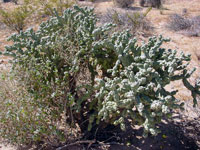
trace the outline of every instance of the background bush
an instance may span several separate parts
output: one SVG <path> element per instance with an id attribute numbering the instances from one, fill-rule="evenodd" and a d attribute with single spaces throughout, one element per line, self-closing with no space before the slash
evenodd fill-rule
<path id="1" fill-rule="evenodd" d="M 1 8 L 0 11 L 0 13 L 1 21 L 7 26 L 11 29 L 18 32 L 18 33 L 24 29 L 25 25 L 26 25 L 29 18 L 32 14 L 34 11 L 34 10 L 31 5 L 26 4 L 24 5 L 23 5 L 13 9 L 14 10 L 5 10 Z"/>
<path id="2" fill-rule="evenodd" d="M 175 15 L 170 16 L 169 28 L 175 31 L 185 30 L 191 27 L 191 23 L 189 19 L 183 17 L 183 16 L 177 14 L 173 14 Z"/>
<path id="3" fill-rule="evenodd" d="M 162 4 L 162 1 L 160 0 L 140 0 L 140 6 L 145 7 L 143 6 L 153 7 L 160 8 Z"/>
<path id="4" fill-rule="evenodd" d="M 119 7 L 123 8 L 127 8 L 131 6 L 134 2 L 134 0 L 113 0 L 114 4 Z"/>
<path id="5" fill-rule="evenodd" d="M 123 30 L 130 29 L 130 30 L 133 34 L 137 34 L 140 32 L 146 32 L 146 33 L 151 30 L 153 30 L 153 27 L 152 27 L 150 22 L 146 17 L 151 10 L 151 8 L 148 8 L 144 13 L 128 11 L 125 11 L 117 9 L 111 9 L 107 10 L 106 14 L 101 17 L 100 21 L 103 23 L 111 23 L 116 24 L 118 28 L 117 30 Z"/>
<path id="6" fill-rule="evenodd" d="M 193 87 L 188 81 L 188 79 L 196 69 L 190 70 L 186 69 L 190 61 L 190 56 L 182 53 L 179 56 L 176 51 L 168 50 L 162 48 L 162 43 L 170 41 L 161 37 L 151 37 L 148 42 L 139 45 L 136 39 L 127 31 L 111 33 L 114 24 L 106 24 L 97 26 L 97 20 L 92 9 L 75 6 L 73 9 L 67 9 L 60 17 L 55 10 L 55 16 L 42 23 L 37 31 L 31 29 L 13 35 L 8 39 L 14 43 L 10 46 L 7 46 L 4 55 L 9 55 L 13 57 L 12 63 L 15 75 L 23 85 L 32 99 L 25 97 L 23 105 L 35 103 L 37 107 L 32 109 L 38 110 L 38 116 L 43 115 L 41 116 L 50 121 L 47 124 L 48 127 L 61 121 L 64 113 L 65 121 L 65 126 L 69 125 L 72 128 L 78 126 L 85 139 L 95 138 L 97 140 L 101 140 L 107 136 L 102 136 L 105 130 L 110 130 L 114 125 L 119 127 L 124 131 L 126 127 L 125 121 L 128 117 L 133 126 L 137 124 L 144 126 L 144 137 L 150 133 L 156 136 L 159 131 L 156 125 L 160 122 L 162 118 L 169 117 L 174 109 L 183 107 L 174 96 L 178 91 L 167 91 L 164 87 L 176 80 L 182 80 L 183 84 L 190 90 L 193 97 L 194 107 L 197 103 L 196 96 L 200 94 L 199 89 L 200 85 L 198 81 Z M 50 135 L 56 133 L 48 129 L 37 130 L 34 129 L 32 133 L 44 138 L 36 138 L 35 140 L 33 136 L 29 138 L 37 141 L 48 139 L 50 133 Z M 6 130 L 6 123 L 11 123 L 16 121 L 15 117 L 10 116 L 3 119 L 1 130 Z M 18 130 L 18 134 L 26 139 L 24 132 L 29 135 L 30 130 Z M 17 110 L 18 106 L 14 108 L 9 104 L 2 113 L 6 112 L 10 109 Z M 4 137 L 10 137 L 12 132 L 5 132 Z M 23 119 L 16 120 L 23 124 Z M 51 129 L 57 129 L 54 125 Z M 45 131 L 51 131 L 48 135 Z M 37 125 L 37 122 L 30 125 Z M 42 127 L 44 122 L 40 123 Z M 27 116 L 32 114 L 26 113 Z M 17 128 L 21 128 L 20 124 Z"/>
<path id="7" fill-rule="evenodd" d="M 56 9 L 60 16 L 62 14 L 64 10 L 70 7 L 76 3 L 76 0 L 41 0 L 43 1 L 39 0 L 37 0 L 33 3 L 35 3 L 39 9 L 39 14 L 45 16 L 53 16 L 54 14 L 54 9 Z"/>
<path id="8" fill-rule="evenodd" d="M 40 20 L 41 19 L 41 15 L 42 17 L 53 16 L 54 14 L 54 9 L 61 15 L 63 11 L 67 8 L 71 7 L 72 5 L 76 3 L 76 1 L 74 0 L 35 0 L 37 1 L 31 0 L 24 0 L 21 4 L 12 10 L 9 10 L 1 8 L 0 11 L 0 15 L 2 22 L 12 30 L 17 31 L 18 33 L 23 30 L 28 23 L 34 18 L 36 18 L 36 20 Z"/>
<path id="9" fill-rule="evenodd" d="M 191 17 L 191 18 L 183 16 L 178 14 L 173 14 L 175 15 L 171 15 L 169 19 L 169 24 L 166 26 L 170 29 L 174 31 L 185 31 L 185 34 L 191 36 L 200 36 L 200 16 Z"/>

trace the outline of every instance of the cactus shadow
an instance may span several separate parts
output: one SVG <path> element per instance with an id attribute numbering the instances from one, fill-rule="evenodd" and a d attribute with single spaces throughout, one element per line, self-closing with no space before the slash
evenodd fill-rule
<path id="1" fill-rule="evenodd" d="M 197 141 L 200 141 L 200 120 L 195 122 L 196 123 L 189 121 L 185 121 L 181 120 L 180 122 L 174 122 L 165 120 L 164 122 L 163 122 L 159 125 L 161 132 L 158 136 L 153 136 L 149 135 L 146 139 L 142 136 L 143 130 L 142 128 L 137 128 L 131 127 L 125 132 L 119 136 L 123 137 L 123 141 L 124 145 L 132 145 L 130 146 L 124 146 L 124 150 L 130 150 L 128 149 L 135 150 L 137 149 L 142 150 L 196 150 L 200 149 L 200 145 L 197 144 Z M 112 145 L 109 150 L 117 150 L 116 148 L 112 148 Z"/>
<path id="2" fill-rule="evenodd" d="M 107 144 L 105 145 L 110 145 L 106 148 L 104 147 L 97 150 L 199 150 L 200 148 L 200 118 L 199 118 L 192 120 L 185 120 L 178 115 L 169 120 L 163 120 L 159 125 L 159 127 L 161 131 L 161 133 L 156 136 L 152 136 L 150 135 L 146 138 L 142 137 L 143 132 L 143 128 L 138 126 L 133 127 L 129 123 L 127 130 L 116 135 L 113 139 L 109 140 Z"/>

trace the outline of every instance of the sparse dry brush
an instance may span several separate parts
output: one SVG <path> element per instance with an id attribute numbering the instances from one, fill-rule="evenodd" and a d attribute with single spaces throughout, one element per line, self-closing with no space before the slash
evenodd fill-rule
<path id="1" fill-rule="evenodd" d="M 44 17 L 53 16 L 54 14 L 54 9 L 61 15 L 65 9 L 69 8 L 70 7 L 77 2 L 74 0 L 30 0 L 24 0 L 21 5 L 17 6 L 12 10 L 8 10 L 6 9 L 0 8 L 0 13 L 1 21 L 12 30 L 19 32 L 24 30 L 25 26 L 29 24 L 31 19 L 35 16 L 39 20 L 41 20 L 41 16 Z"/>
<path id="2" fill-rule="evenodd" d="M 169 19 L 169 24 L 167 24 L 167 27 L 172 30 L 175 31 L 184 31 L 181 33 L 183 33 L 189 36 L 200 36 L 200 16 L 190 17 L 186 17 L 182 15 L 176 14 L 172 15 L 171 15 Z"/>
<path id="3" fill-rule="evenodd" d="M 151 7 L 160 8 L 162 4 L 162 1 L 160 0 L 140 0 L 140 6 L 144 7 L 145 6 Z"/>
<path id="4" fill-rule="evenodd" d="M 54 147 L 58 143 L 66 140 L 65 131 L 67 125 L 71 128 L 79 128 L 82 134 L 82 138 L 87 139 L 105 140 L 109 137 L 105 133 L 116 126 L 122 130 L 126 130 L 126 123 L 127 117 L 131 125 L 142 125 L 145 138 L 149 133 L 156 136 L 159 132 L 157 126 L 163 118 L 171 117 L 173 110 L 182 108 L 183 104 L 178 101 L 175 96 L 179 90 L 168 91 L 164 88 L 174 81 L 181 80 L 186 88 L 190 89 L 193 99 L 194 106 L 198 105 L 196 97 L 200 94 L 200 83 L 198 80 L 194 86 L 187 81 L 196 69 L 188 70 L 187 68 L 191 59 L 190 55 L 186 55 L 181 52 L 179 56 L 175 50 L 162 48 L 162 44 L 170 41 L 161 36 L 157 37 L 152 37 L 145 43 L 138 45 L 137 41 L 129 31 L 123 31 L 112 33 L 114 26 L 112 23 L 101 25 L 97 25 L 97 19 L 92 8 L 81 8 L 75 5 L 72 9 L 67 9 L 61 16 L 54 10 L 55 15 L 45 22 L 42 23 L 36 32 L 32 29 L 12 35 L 9 39 L 14 44 L 5 48 L 4 55 L 8 55 L 13 57 L 12 62 L 14 76 L 25 90 L 25 94 L 19 93 L 22 94 L 22 98 L 17 95 L 10 101 L 6 96 L 6 92 L 1 93 L 3 96 L 1 107 L 5 105 L 4 110 L 0 109 L 0 134 L 11 141 L 15 141 L 19 143 L 49 141 Z M 64 129 L 57 126 L 63 118 L 64 113 Z M 57 142 L 52 142 L 49 138 L 56 137 Z M 8 133 L 7 125 L 13 126 Z"/>
<path id="5" fill-rule="evenodd" d="M 191 26 L 191 21 L 188 19 L 180 15 L 176 14 L 175 14 L 171 16 L 170 16 L 169 20 L 169 24 L 168 27 L 173 30 L 176 31 L 185 30 L 190 28 Z"/>
<path id="6" fill-rule="evenodd" d="M 148 8 L 145 13 L 138 12 L 134 12 L 127 10 L 128 11 L 117 9 L 108 9 L 106 13 L 102 17 L 101 15 L 100 21 L 103 23 L 112 23 L 117 25 L 117 30 L 121 30 L 122 31 L 128 29 L 132 32 L 133 35 L 138 34 L 142 32 L 143 33 L 149 33 L 153 31 L 153 28 L 151 23 L 146 17 L 151 10 L 151 8 Z"/>
<path id="7" fill-rule="evenodd" d="M 134 0 L 113 0 L 114 4 L 119 7 L 124 8 L 129 8 L 134 2 Z"/>
<path id="8" fill-rule="evenodd" d="M 2 8 L 0 8 L 0 13 L 1 21 L 12 30 L 17 31 L 18 33 L 24 29 L 30 16 L 31 16 L 34 11 L 34 10 L 31 6 L 27 4 L 27 5 L 20 6 L 16 8 L 15 8 L 12 10 L 6 10 Z"/>
<path id="9" fill-rule="evenodd" d="M 61 121 L 60 116 L 55 112 L 58 110 L 53 110 L 48 107 L 45 103 L 39 102 L 35 99 L 30 94 L 19 78 L 14 77 L 13 74 L 6 71 L 1 71 L 0 74 L 0 134 L 1 138 L 3 138 L 7 141 L 13 144 L 19 144 L 21 143 L 26 144 L 37 143 L 37 141 L 44 141 L 47 143 L 51 143 L 55 145 L 58 145 L 60 141 L 65 141 L 65 136 L 62 130 L 58 130 L 60 126 L 67 128 Z M 54 114 L 51 113 L 54 111 Z"/>
<path id="10" fill-rule="evenodd" d="M 60 16 L 62 14 L 65 9 L 69 8 L 76 3 L 76 0 L 37 0 L 33 3 L 38 7 L 39 11 L 39 15 L 40 14 L 43 16 L 53 16 L 54 14 L 54 9 L 56 9 Z"/>

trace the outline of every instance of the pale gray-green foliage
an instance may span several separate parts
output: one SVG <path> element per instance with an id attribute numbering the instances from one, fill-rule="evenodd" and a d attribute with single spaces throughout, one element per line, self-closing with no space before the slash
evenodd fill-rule
<path id="1" fill-rule="evenodd" d="M 176 90 L 169 92 L 165 90 L 165 86 L 176 80 L 182 80 L 185 86 L 192 91 L 192 95 L 194 99 L 194 105 L 197 105 L 196 94 L 200 94 L 198 90 L 199 86 L 197 82 L 194 88 L 187 80 L 196 69 L 189 71 L 185 68 L 189 65 L 184 63 L 190 61 L 190 56 L 182 53 L 178 56 L 176 50 L 167 50 L 163 48 L 160 48 L 163 42 L 169 41 L 161 36 L 159 38 L 153 37 L 146 43 L 139 47 L 136 43 L 136 39 L 131 39 L 128 31 L 120 34 L 116 34 L 112 37 L 114 42 L 112 44 L 118 57 L 116 64 L 109 72 L 112 72 L 112 76 L 101 79 L 97 79 L 97 86 L 98 92 L 95 94 L 99 101 L 99 106 L 98 119 L 110 122 L 116 125 L 120 124 L 121 128 L 125 130 L 125 124 L 124 120 L 128 117 L 130 117 L 134 123 L 136 122 L 144 127 L 144 135 L 146 136 L 149 131 L 152 135 L 157 135 L 158 131 L 155 126 L 156 124 L 160 122 L 163 117 L 171 115 L 173 109 L 180 108 L 183 104 L 177 103 L 179 102 L 174 96 L 178 91 Z M 176 74 L 175 71 L 180 71 L 180 74 Z"/>
<path id="2" fill-rule="evenodd" d="M 163 88 L 172 81 L 182 80 L 185 86 L 192 91 L 192 95 L 194 99 L 194 105 L 196 105 L 196 97 L 199 93 L 199 85 L 197 82 L 194 88 L 186 79 L 190 77 L 194 70 L 190 72 L 186 68 L 191 56 L 187 56 L 182 53 L 178 56 L 175 50 L 167 50 L 161 47 L 162 43 L 168 41 L 167 39 L 152 37 L 146 44 L 144 43 L 140 46 L 136 44 L 137 40 L 127 31 L 120 33 L 107 33 L 115 25 L 111 24 L 106 24 L 102 26 L 96 26 L 97 20 L 92 9 L 75 6 L 73 9 L 67 9 L 60 17 L 56 12 L 56 16 L 46 22 L 42 23 L 36 32 L 32 29 L 11 36 L 10 40 L 14 42 L 12 46 L 6 47 L 6 54 L 14 56 L 13 63 L 23 72 L 20 77 L 25 78 L 31 92 L 41 104 L 49 105 L 50 110 L 56 106 L 55 110 L 61 112 L 66 108 L 74 112 L 85 118 L 77 118 L 74 114 L 74 120 L 78 122 L 80 119 L 86 119 L 82 122 L 79 122 L 80 126 L 89 119 L 88 129 L 92 130 L 95 125 L 101 123 L 120 125 L 122 129 L 126 129 L 124 120 L 131 117 L 133 124 L 140 124 L 144 126 L 145 136 L 149 132 L 155 136 L 158 132 L 155 125 L 160 122 L 163 117 L 170 116 L 172 110 L 180 107 L 180 105 L 174 96 L 178 91 L 168 92 Z M 82 75 L 90 76 L 91 81 L 86 81 L 73 85 L 72 79 L 76 81 L 76 77 Z M 98 72 L 97 68 L 101 68 L 103 73 L 101 78 L 96 77 Z M 89 69 L 89 74 L 80 71 L 83 66 Z M 53 106 L 47 100 L 51 100 L 58 105 Z M 180 74 L 175 73 L 180 70 Z M 66 114 L 68 118 L 71 114 Z"/>
<path id="3" fill-rule="evenodd" d="M 92 81 L 86 81 L 82 84 L 76 85 L 78 87 L 72 87 L 70 80 L 75 80 L 79 73 L 82 73 L 81 68 L 90 66 L 91 74 L 95 74 L 92 68 L 96 68 L 96 65 L 103 63 L 101 67 L 106 66 L 114 63 L 111 58 L 116 55 L 109 56 L 108 63 L 105 63 L 105 55 L 111 53 L 109 49 L 105 52 L 101 48 L 97 50 L 92 49 L 96 44 L 105 41 L 109 39 L 106 33 L 113 25 L 111 24 L 106 24 L 100 27 L 96 26 L 96 19 L 92 9 L 86 8 L 81 8 L 75 5 L 73 9 L 67 9 L 60 17 L 55 11 L 55 16 L 40 25 L 38 30 L 28 29 L 27 31 L 12 35 L 9 40 L 13 42 L 12 46 L 7 46 L 4 55 L 8 55 L 13 57 L 12 61 L 14 72 L 19 80 L 25 87 L 29 93 L 30 99 L 34 101 L 39 109 L 40 107 L 42 111 L 37 113 L 49 115 L 49 123 L 54 119 L 58 122 L 64 112 L 68 118 L 71 114 L 67 113 L 69 110 L 77 113 L 83 113 L 81 109 L 81 104 L 88 99 L 93 91 L 89 91 L 79 98 L 74 99 L 75 94 L 70 91 L 76 90 L 80 93 L 86 91 L 86 87 L 90 87 Z M 40 137 L 44 136 L 44 131 L 40 130 L 37 135 Z M 24 134 L 19 133 L 23 131 L 19 129 L 17 132 L 26 139 L 28 136 L 24 137 Z M 12 116 L 9 116 L 7 120 L 9 123 L 11 119 L 14 123 Z M 33 126 L 40 129 L 40 124 L 33 124 Z M 44 139 L 39 138 L 31 140 L 35 141 L 40 140 L 46 140 Z M 90 108 L 88 108 L 84 113 L 88 113 Z M 30 133 L 28 129 L 27 131 L 31 136 L 34 131 Z M 47 123 L 45 119 L 43 123 Z M 13 127 L 13 131 L 17 128 Z M 90 84 L 88 86 L 84 83 Z M 77 120 L 74 116 L 75 122 Z M 15 136 L 9 135 L 8 136 L 13 137 Z M 16 141 L 19 143 L 23 141 Z M 45 136 L 49 136 L 47 133 Z M 48 113 L 44 112 L 47 110 Z"/>

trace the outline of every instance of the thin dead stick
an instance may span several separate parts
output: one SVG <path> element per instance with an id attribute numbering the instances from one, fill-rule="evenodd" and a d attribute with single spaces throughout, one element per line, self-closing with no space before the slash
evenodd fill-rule
<path id="1" fill-rule="evenodd" d="M 116 142 L 112 142 L 106 143 L 98 141 L 97 143 L 99 144 L 94 144 L 94 146 L 105 145 L 119 145 L 123 146 L 124 144 Z"/>
<path id="2" fill-rule="evenodd" d="M 74 143 L 68 144 L 58 148 L 55 150 L 61 150 L 70 146 L 76 145 L 79 144 L 89 144 L 91 147 L 91 143 L 92 144 L 96 142 L 96 140 L 87 140 L 83 141 L 78 141 Z"/>

